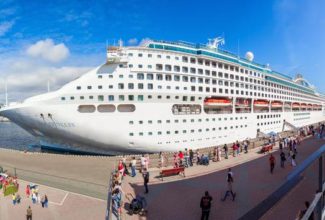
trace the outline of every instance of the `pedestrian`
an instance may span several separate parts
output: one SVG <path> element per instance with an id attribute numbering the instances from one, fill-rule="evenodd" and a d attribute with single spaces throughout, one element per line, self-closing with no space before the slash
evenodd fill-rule
<path id="1" fill-rule="evenodd" d="M 210 211 L 211 207 L 211 203 L 213 199 L 212 198 L 209 194 L 208 191 L 206 191 L 204 196 L 201 199 L 200 203 L 200 207 L 202 211 L 201 220 L 208 220 L 209 218 Z"/>
<path id="2" fill-rule="evenodd" d="M 121 176 L 122 174 L 122 179 L 124 175 L 124 166 L 122 160 L 119 160 L 118 168 L 118 172 L 119 172 Z"/>
<path id="3" fill-rule="evenodd" d="M 131 176 L 134 177 L 136 176 L 136 159 L 134 156 L 131 161 Z"/>
<path id="4" fill-rule="evenodd" d="M 179 166 L 178 154 L 176 151 L 173 156 L 174 160 L 174 168 L 178 168 Z"/>
<path id="5" fill-rule="evenodd" d="M 275 165 L 275 158 L 271 152 L 269 159 L 270 167 L 270 171 L 272 175 L 273 173 L 273 172 Z"/>
<path id="6" fill-rule="evenodd" d="M 140 169 L 141 173 L 144 169 L 146 164 L 146 157 L 145 159 L 144 155 L 143 153 L 140 159 L 141 165 L 141 171 Z"/>
<path id="7" fill-rule="evenodd" d="M 217 160 L 220 161 L 221 161 L 221 146 L 219 147 L 217 147 Z"/>
<path id="8" fill-rule="evenodd" d="M 282 150 L 280 154 L 281 167 L 284 168 L 285 168 L 284 164 L 286 160 L 285 154 Z"/>
<path id="9" fill-rule="evenodd" d="M 45 196 L 44 194 L 41 198 L 41 203 L 43 209 L 45 205 Z"/>
<path id="10" fill-rule="evenodd" d="M 236 143 L 237 155 L 240 155 L 241 150 L 241 146 L 239 142 L 238 141 L 237 139 Z"/>
<path id="11" fill-rule="evenodd" d="M 148 153 L 145 159 L 145 166 L 148 171 L 149 169 L 149 155 Z"/>
<path id="12" fill-rule="evenodd" d="M 16 194 L 14 192 L 12 195 L 12 201 L 13 205 L 16 205 Z"/>
<path id="13" fill-rule="evenodd" d="M 236 195 L 237 194 L 233 192 L 232 185 L 234 181 L 234 177 L 232 176 L 234 176 L 232 171 L 230 167 L 228 170 L 227 176 L 227 180 L 228 188 L 225 194 L 223 199 L 221 200 L 224 201 L 225 201 L 229 194 L 230 195 L 231 193 L 233 201 L 235 200 Z"/>
<path id="14" fill-rule="evenodd" d="M 17 193 L 16 196 L 16 203 L 19 204 L 20 204 L 21 200 L 21 197 L 19 193 Z"/>
<path id="15" fill-rule="evenodd" d="M 190 166 L 193 166 L 193 162 L 194 154 L 192 149 L 190 149 L 189 152 Z"/>
<path id="16" fill-rule="evenodd" d="M 248 152 L 248 142 L 246 139 L 244 142 L 244 148 L 246 155 Z"/>
<path id="17" fill-rule="evenodd" d="M 159 153 L 160 164 L 160 168 L 163 168 L 164 166 L 164 157 L 162 152 Z"/>
<path id="18" fill-rule="evenodd" d="M 27 185 L 25 191 L 27 199 L 28 197 L 29 199 L 30 193 L 30 187 L 31 186 Z"/>
<path id="19" fill-rule="evenodd" d="M 184 154 L 185 166 L 186 168 L 189 167 L 189 152 L 187 148 L 185 148 L 185 156 Z"/>
<path id="20" fill-rule="evenodd" d="M 291 164 L 294 168 L 296 165 L 296 164 L 295 160 L 296 156 L 293 151 L 290 151 L 291 155 Z"/>
<path id="21" fill-rule="evenodd" d="M 31 198 L 32 196 L 32 200 L 33 204 L 36 204 L 37 200 L 37 197 L 35 192 L 33 192 Z"/>
<path id="22" fill-rule="evenodd" d="M 311 204 L 307 201 L 305 201 L 305 210 L 302 210 L 301 212 L 301 216 L 304 216 L 306 213 L 310 205 Z M 314 212 L 312 212 L 308 219 L 309 220 L 314 220 Z"/>
<path id="23" fill-rule="evenodd" d="M 232 147 L 233 151 L 233 157 L 236 157 L 237 149 L 236 150 L 236 145 L 234 142 Z"/>
<path id="24" fill-rule="evenodd" d="M 179 151 L 178 155 L 179 161 L 179 166 L 183 166 L 183 163 L 184 155 L 182 151 Z"/>
<path id="25" fill-rule="evenodd" d="M 46 194 L 45 194 L 44 198 L 45 196 L 44 204 L 45 208 L 48 208 L 48 198 Z"/>
<path id="26" fill-rule="evenodd" d="M 32 210 L 30 206 L 29 206 L 27 210 L 27 215 L 26 213 L 27 220 L 32 220 Z"/>
<path id="27" fill-rule="evenodd" d="M 144 168 L 143 173 L 142 173 L 144 181 L 145 193 L 147 194 L 149 192 L 148 189 L 149 175 L 149 173 L 146 168 Z"/>
<path id="28" fill-rule="evenodd" d="M 228 159 L 228 148 L 227 143 L 226 145 L 225 143 L 223 148 L 225 153 L 225 159 Z"/>
<path id="29" fill-rule="evenodd" d="M 279 143 L 279 148 L 281 152 L 283 149 L 283 142 L 281 140 Z"/>

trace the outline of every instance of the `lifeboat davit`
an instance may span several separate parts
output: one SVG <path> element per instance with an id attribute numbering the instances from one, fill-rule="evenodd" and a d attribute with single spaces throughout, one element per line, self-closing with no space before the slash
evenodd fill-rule
<path id="1" fill-rule="evenodd" d="M 232 101 L 230 99 L 224 98 L 208 98 L 204 101 L 204 105 L 209 106 L 230 106 L 232 105 Z"/>
<path id="2" fill-rule="evenodd" d="M 271 103 L 271 107 L 279 108 L 283 106 L 283 103 L 279 101 L 274 101 Z"/>
<path id="3" fill-rule="evenodd" d="M 254 102 L 254 106 L 257 107 L 268 107 L 269 103 L 268 101 L 264 100 L 255 100 Z"/>

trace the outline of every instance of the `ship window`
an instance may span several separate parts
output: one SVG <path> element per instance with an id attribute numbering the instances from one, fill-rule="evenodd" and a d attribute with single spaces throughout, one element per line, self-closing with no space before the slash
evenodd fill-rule
<path id="1" fill-rule="evenodd" d="M 98 89 L 102 89 L 102 86 L 100 85 L 99 84 Z"/>
<path id="2" fill-rule="evenodd" d="M 137 75 L 137 79 L 142 80 L 144 79 L 144 74 L 142 73 L 138 73 Z"/>
<path id="3" fill-rule="evenodd" d="M 64 101 L 65 99 L 65 97 L 61 97 L 61 100 Z"/>
<path id="4" fill-rule="evenodd" d="M 160 131 L 159 130 L 157 134 L 159 135 L 162 135 L 162 132 Z"/>
<path id="5" fill-rule="evenodd" d="M 90 89 L 88 90 L 92 89 L 92 86 L 87 86 L 87 89 Z"/>
<path id="6" fill-rule="evenodd" d="M 98 75 L 98 78 L 101 79 L 103 78 L 102 75 Z"/>
<path id="7" fill-rule="evenodd" d="M 89 99 L 93 99 L 93 96 L 89 96 Z"/>
<path id="8" fill-rule="evenodd" d="M 119 95 L 119 101 L 124 101 L 124 95 Z"/>
<path id="9" fill-rule="evenodd" d="M 81 88 L 81 86 L 77 86 L 77 90 L 80 90 Z"/>
<path id="10" fill-rule="evenodd" d="M 74 96 L 72 96 L 71 95 L 70 100 L 74 100 Z"/>
<path id="11" fill-rule="evenodd" d="M 123 83 L 119 83 L 118 86 L 119 89 L 124 89 L 124 84 Z"/>
<path id="12" fill-rule="evenodd" d="M 158 120 L 157 123 L 160 124 L 163 122 L 160 120 Z"/>
<path id="13" fill-rule="evenodd" d="M 150 83 L 147 85 L 148 89 L 153 89 L 153 84 Z"/>
<path id="14" fill-rule="evenodd" d="M 104 96 L 102 95 L 98 95 L 98 101 L 104 101 Z"/>
<path id="15" fill-rule="evenodd" d="M 141 132 L 140 131 L 139 136 L 143 136 L 143 132 Z"/>
<path id="16" fill-rule="evenodd" d="M 133 101 L 134 99 L 134 95 L 128 95 L 128 99 L 129 101 Z"/>
<path id="17" fill-rule="evenodd" d="M 134 136 L 134 134 L 133 133 L 129 133 L 129 136 Z"/>
<path id="18" fill-rule="evenodd" d="M 83 100 L 84 100 L 84 96 L 80 96 L 80 99 Z"/>
<path id="19" fill-rule="evenodd" d="M 114 95 L 109 95 L 108 98 L 109 101 L 114 101 Z"/>
<path id="20" fill-rule="evenodd" d="M 78 111 L 81 113 L 91 113 L 95 112 L 96 108 L 94 105 L 79 105 L 78 107 Z"/>
<path id="21" fill-rule="evenodd" d="M 153 74 L 147 74 L 147 80 L 153 80 Z"/>
<path id="22" fill-rule="evenodd" d="M 176 75 L 174 77 L 175 82 L 176 81 L 180 81 L 180 76 Z"/>
<path id="23" fill-rule="evenodd" d="M 171 65 L 165 65 L 165 70 L 167 71 L 171 71 L 172 69 Z"/>
<path id="24" fill-rule="evenodd" d="M 120 104 L 119 106 L 118 104 L 118 108 L 117 106 L 119 112 L 134 112 L 136 108 L 135 105 L 131 104 Z"/>
<path id="25" fill-rule="evenodd" d="M 148 132 L 148 135 L 152 135 L 152 132 Z"/>
<path id="26" fill-rule="evenodd" d="M 142 68 L 143 66 L 144 65 L 140 64 L 139 63 L 138 68 Z"/>
<path id="27" fill-rule="evenodd" d="M 142 95 L 138 95 L 138 101 L 143 101 L 144 100 L 144 96 Z"/>
<path id="28" fill-rule="evenodd" d="M 156 64 L 156 70 L 162 70 L 163 68 L 162 64 Z"/>
<path id="29" fill-rule="evenodd" d="M 176 72 L 180 72 L 180 67 L 178 66 L 174 66 L 174 71 Z"/>
<path id="30" fill-rule="evenodd" d="M 144 87 L 145 86 L 141 83 L 138 84 L 138 89 L 143 89 Z"/>
<path id="31" fill-rule="evenodd" d="M 133 121 L 129 121 L 129 124 L 132 125 L 135 123 Z"/>
<path id="32" fill-rule="evenodd" d="M 148 57 L 151 58 L 152 56 L 152 54 L 148 54 Z"/>
<path id="33" fill-rule="evenodd" d="M 97 107 L 97 111 L 103 113 L 110 112 L 114 112 L 116 109 L 117 108 L 113 105 L 108 105 L 108 104 L 106 105 L 98 105 Z"/>
<path id="34" fill-rule="evenodd" d="M 163 80 L 163 78 L 162 74 L 157 74 L 156 76 L 157 80 Z"/>
<path id="35" fill-rule="evenodd" d="M 134 84 L 132 83 L 128 83 L 128 89 L 134 89 Z"/>
<path id="36" fill-rule="evenodd" d="M 188 62 L 188 57 L 182 56 L 182 61 L 184 62 Z"/>

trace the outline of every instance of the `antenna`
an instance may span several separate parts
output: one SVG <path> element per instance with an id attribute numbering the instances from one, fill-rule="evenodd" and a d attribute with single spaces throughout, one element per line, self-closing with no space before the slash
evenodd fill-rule
<path id="1" fill-rule="evenodd" d="M 49 93 L 50 91 L 50 80 L 48 78 L 47 85 L 47 89 Z"/>
<path id="2" fill-rule="evenodd" d="M 8 106 L 8 96 L 7 85 L 7 81 L 5 81 L 5 102 L 7 108 Z"/>

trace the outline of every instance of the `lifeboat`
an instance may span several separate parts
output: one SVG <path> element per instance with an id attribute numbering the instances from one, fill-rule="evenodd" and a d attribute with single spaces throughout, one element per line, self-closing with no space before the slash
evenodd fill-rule
<path id="1" fill-rule="evenodd" d="M 306 103 L 302 103 L 301 106 L 302 107 L 307 107 L 307 104 Z"/>
<path id="2" fill-rule="evenodd" d="M 247 100 L 240 100 L 242 101 L 237 101 L 236 103 L 236 107 L 243 108 L 251 107 L 250 106 L 249 101 Z"/>
<path id="3" fill-rule="evenodd" d="M 319 107 L 317 104 L 313 104 L 313 108 L 316 109 Z"/>
<path id="4" fill-rule="evenodd" d="M 279 101 L 274 101 L 271 103 L 271 107 L 278 108 L 279 108 L 283 106 L 283 103 Z"/>
<path id="5" fill-rule="evenodd" d="M 254 102 L 254 106 L 257 107 L 268 107 L 269 103 L 268 101 L 264 100 L 255 100 Z"/>
<path id="6" fill-rule="evenodd" d="M 298 103 L 293 103 L 292 106 L 294 108 L 299 108 L 300 106 L 300 104 Z"/>
<path id="7" fill-rule="evenodd" d="M 208 98 L 204 101 L 204 105 L 211 106 L 230 106 L 232 105 L 232 101 L 230 99 L 224 98 Z"/>

